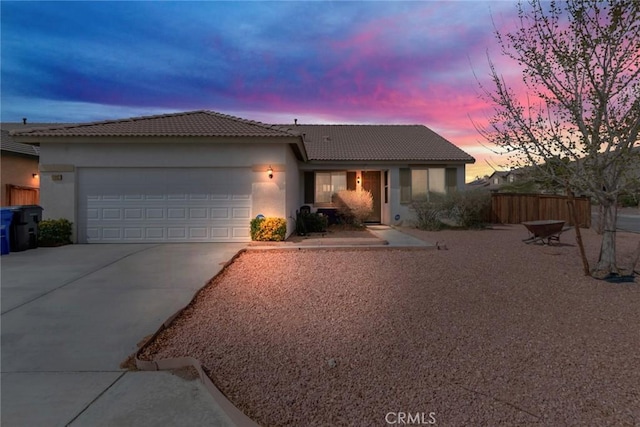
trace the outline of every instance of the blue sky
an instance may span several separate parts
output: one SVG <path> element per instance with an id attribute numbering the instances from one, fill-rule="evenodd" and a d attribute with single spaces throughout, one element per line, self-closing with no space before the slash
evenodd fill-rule
<path id="1" fill-rule="evenodd" d="M 479 159 L 468 175 L 490 173 L 486 162 L 499 163 L 481 144 L 470 118 L 481 122 L 490 110 L 478 97 L 478 87 L 473 70 L 482 78 L 488 74 L 486 52 L 500 63 L 493 33 L 495 24 L 500 27 L 514 23 L 515 2 L 432 1 L 412 2 L 1 2 L 1 121 L 19 121 L 26 116 L 30 122 L 54 121 L 67 122 L 92 121 L 188 110 L 207 109 L 270 123 L 292 123 L 294 118 L 304 123 L 417 123 L 427 125 Z M 503 73 L 518 80 L 517 71 L 505 66 Z"/>

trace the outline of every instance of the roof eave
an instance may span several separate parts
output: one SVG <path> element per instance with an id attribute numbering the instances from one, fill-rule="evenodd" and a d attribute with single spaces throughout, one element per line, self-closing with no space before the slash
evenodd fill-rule
<path id="1" fill-rule="evenodd" d="M 420 163 L 429 164 L 472 164 L 476 162 L 475 158 L 463 159 L 390 159 L 319 159 L 309 158 L 308 162 L 322 162 L 327 163 L 331 162 L 336 163 L 364 163 L 362 162 L 370 163 L 375 162 L 379 164 L 394 164 L 403 163 L 416 164 Z"/>

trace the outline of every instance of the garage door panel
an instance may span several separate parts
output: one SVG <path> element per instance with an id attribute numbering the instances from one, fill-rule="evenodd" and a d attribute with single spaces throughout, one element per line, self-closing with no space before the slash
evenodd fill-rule
<path id="1" fill-rule="evenodd" d="M 249 219 L 250 217 L 250 209 L 248 208 L 233 208 L 232 211 L 232 218 L 237 219 Z"/>
<path id="2" fill-rule="evenodd" d="M 249 169 L 233 168 L 201 169 L 194 171 L 187 169 L 157 169 L 151 168 L 135 169 L 84 168 L 79 170 L 79 241 L 84 242 L 116 242 L 241 241 L 249 241 L 249 222 L 251 215 L 251 173 Z"/>

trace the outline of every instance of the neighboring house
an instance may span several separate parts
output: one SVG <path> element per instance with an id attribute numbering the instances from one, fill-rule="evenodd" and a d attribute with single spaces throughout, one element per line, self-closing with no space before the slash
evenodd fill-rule
<path id="1" fill-rule="evenodd" d="M 76 242 L 84 242 L 249 241 L 249 220 L 258 215 L 288 218 L 288 233 L 293 232 L 296 212 L 304 204 L 314 209 L 331 207 L 331 195 L 341 189 L 362 188 L 372 191 L 375 203 L 373 221 L 385 224 L 400 224 L 411 219 L 411 201 L 428 196 L 430 192 L 441 193 L 464 188 L 465 164 L 474 162 L 473 158 L 425 126 L 383 125 L 270 125 L 208 111 L 189 112 L 38 129 L 14 133 L 13 137 L 19 142 L 40 145 L 41 200 L 45 218 L 66 218 L 74 222 Z"/>
<path id="2" fill-rule="evenodd" d="M 494 192 L 502 190 L 502 187 L 509 187 L 511 192 L 520 185 L 527 185 L 527 182 L 531 181 L 530 176 L 531 173 L 530 168 L 519 168 L 506 171 L 496 171 L 486 178 L 487 185 L 487 189 Z"/>
<path id="3" fill-rule="evenodd" d="M 489 184 L 490 186 L 489 177 L 485 175 L 484 177 L 477 177 L 472 181 L 465 184 L 465 190 L 472 190 L 483 189 L 488 190 Z"/>
<path id="4" fill-rule="evenodd" d="M 27 125 L 23 123 L 1 123 L 0 136 L 0 158 L 1 162 L 0 166 L 1 174 L 0 180 L 2 184 L 0 196 L 0 205 L 5 206 L 35 204 L 39 204 L 39 179 L 38 175 L 39 147 L 16 142 L 10 134 L 11 130 L 24 129 L 33 126 L 37 126 L 42 124 Z"/>
<path id="5" fill-rule="evenodd" d="M 490 186 L 494 187 L 513 183 L 516 179 L 514 174 L 511 173 L 511 171 L 494 171 L 489 177 L 488 179 Z"/>

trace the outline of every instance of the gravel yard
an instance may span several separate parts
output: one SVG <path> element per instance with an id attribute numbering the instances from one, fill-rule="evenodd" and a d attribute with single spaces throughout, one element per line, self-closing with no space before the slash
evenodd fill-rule
<path id="1" fill-rule="evenodd" d="M 404 231 L 447 248 L 442 250 L 354 249 L 342 250 L 246 251 L 212 283 L 202 290 L 181 316 L 142 351 L 141 358 L 148 360 L 186 356 L 198 358 L 220 390 L 242 411 L 262 426 L 305 426 L 334 425 L 385 426 L 410 416 L 441 426 L 484 425 L 640 425 L 640 281 L 614 284 L 583 276 L 573 230 L 562 235 L 562 244 L 553 246 L 525 245 L 520 241 L 528 235 L 523 226 L 502 226 L 492 230 L 424 232 L 408 229 Z M 618 233 L 618 254 L 622 264 L 630 262 L 640 234 Z M 597 259 L 599 237 L 592 230 L 583 231 L 591 263 Z"/>

